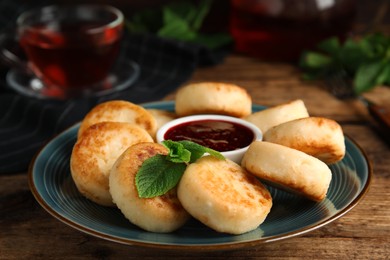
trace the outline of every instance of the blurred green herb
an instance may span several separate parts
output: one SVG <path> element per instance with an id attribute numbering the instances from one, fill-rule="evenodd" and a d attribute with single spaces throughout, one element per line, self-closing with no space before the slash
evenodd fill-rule
<path id="1" fill-rule="evenodd" d="M 212 4 L 212 0 L 202 0 L 197 4 L 187 1 L 180 1 L 167 4 L 160 9 L 146 10 L 140 12 L 134 15 L 128 20 L 127 25 L 131 32 L 142 33 L 154 33 L 162 37 L 192 42 L 204 45 L 212 50 L 232 42 L 231 36 L 227 33 L 219 33 L 207 34 L 199 32 L 205 18 L 209 12 Z"/>
<path id="2" fill-rule="evenodd" d="M 318 51 L 308 51 L 302 54 L 300 62 L 300 66 L 304 71 L 304 79 L 316 79 L 320 78 L 324 79 L 328 76 L 338 72 L 343 71 L 347 73 L 353 82 L 353 90 L 357 95 L 370 90 L 379 85 L 390 86 L 390 38 L 382 34 L 373 34 L 364 36 L 360 39 L 355 39 L 349 38 L 342 45 L 337 38 L 331 38 L 321 42 L 318 46 Z"/>

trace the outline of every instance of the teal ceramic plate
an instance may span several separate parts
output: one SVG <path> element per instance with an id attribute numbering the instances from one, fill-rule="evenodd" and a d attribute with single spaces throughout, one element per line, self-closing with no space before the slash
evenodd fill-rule
<path id="1" fill-rule="evenodd" d="M 120 243 L 147 247 L 173 249 L 216 250 L 241 248 L 269 242 L 273 242 L 300 235 L 321 227 L 340 217 L 353 208 L 362 198 L 368 189 L 371 177 L 371 168 L 366 156 L 354 141 L 346 136 L 346 157 L 340 162 L 330 166 L 333 176 L 331 184 L 326 199 L 319 203 L 315 203 L 271 187 L 269 188 L 273 198 L 273 208 L 263 224 L 253 231 L 240 235 L 233 235 L 218 233 L 194 220 L 189 221 L 186 225 L 175 232 L 166 234 L 153 233 L 145 231 L 133 225 L 125 219 L 119 210 L 115 208 L 102 207 L 86 199 L 79 194 L 70 175 L 69 162 L 72 148 L 75 142 L 79 125 L 75 125 L 62 133 L 46 145 L 37 155 L 30 167 L 29 176 L 30 185 L 32 192 L 43 208 L 56 218 L 76 229 L 91 235 Z M 174 110 L 174 102 L 157 102 L 143 105 L 147 108 L 153 108 L 169 110 Z M 262 106 L 254 105 L 253 111 L 264 109 Z"/>

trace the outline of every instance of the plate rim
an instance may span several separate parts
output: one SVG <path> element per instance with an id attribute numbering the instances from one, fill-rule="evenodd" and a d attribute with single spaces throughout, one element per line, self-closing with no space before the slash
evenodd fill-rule
<path id="1" fill-rule="evenodd" d="M 33 170 L 37 159 L 49 144 L 67 132 L 79 126 L 79 122 L 68 127 L 48 140 L 36 153 L 30 163 L 28 169 L 28 183 L 30 190 L 37 201 L 43 209 L 56 219 L 69 226 L 81 232 L 109 241 L 132 246 L 147 248 L 175 250 L 187 250 L 208 251 L 225 250 L 238 249 L 247 247 L 251 247 L 262 244 L 271 243 L 300 236 L 320 228 L 340 218 L 357 206 L 367 193 L 371 185 L 373 172 L 372 164 L 363 148 L 353 139 L 348 135 L 344 133 L 345 138 L 347 138 L 363 156 L 364 161 L 367 165 L 367 180 L 361 190 L 353 200 L 341 210 L 335 214 L 317 223 L 306 226 L 296 230 L 281 234 L 250 241 L 225 242 L 220 244 L 195 244 L 187 245 L 167 243 L 147 242 L 138 241 L 106 234 L 90 228 L 81 225 L 63 216 L 55 210 L 45 201 L 36 187 L 34 181 L 34 174 Z M 139 104 L 142 106 L 161 106 L 174 105 L 174 101 L 155 101 Z M 251 108 L 256 107 L 260 108 L 265 106 L 253 104 Z"/>

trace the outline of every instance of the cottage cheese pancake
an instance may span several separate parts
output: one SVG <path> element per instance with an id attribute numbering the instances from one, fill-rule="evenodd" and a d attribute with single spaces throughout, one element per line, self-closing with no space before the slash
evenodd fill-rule
<path id="1" fill-rule="evenodd" d="M 329 164 L 335 163 L 341 160 L 345 154 L 345 147 L 343 131 L 340 125 L 335 121 L 330 119 L 319 117 L 308 117 L 306 118 L 298 119 L 283 123 L 268 130 L 264 135 L 264 141 L 275 143 L 290 147 L 301 151 L 311 155 Z"/>
<path id="2" fill-rule="evenodd" d="M 80 193 L 89 199 L 101 205 L 108 206 L 114 206 L 109 190 L 108 181 L 108 177 L 112 166 L 118 157 L 131 145 L 141 142 L 149 142 L 153 140 L 149 134 L 143 129 L 133 124 L 118 122 L 102 122 L 93 125 L 84 131 L 77 141 L 73 148 L 70 161 L 70 168 L 73 179 Z"/>
<path id="3" fill-rule="evenodd" d="M 264 221 L 272 206 L 272 199 L 268 190 L 253 176 L 249 174 L 237 164 L 229 160 L 222 160 L 209 156 L 205 156 L 188 166 L 178 186 L 178 196 L 184 208 L 195 218 L 214 230 L 221 232 L 235 234 L 241 234 L 255 229 Z"/>
<path id="4" fill-rule="evenodd" d="M 154 136 L 157 129 L 157 124 L 155 118 L 147 111 L 141 106 L 132 103 L 127 101 L 117 100 L 113 100 L 102 103 L 94 107 L 85 117 L 82 121 L 78 134 L 79 136 L 90 126 L 99 122 L 109 121 L 114 122 L 125 122 L 134 124 L 144 129 L 152 136 Z"/>
<path id="5" fill-rule="evenodd" d="M 166 148 L 160 144 L 147 142 L 134 145 L 127 149 L 118 159 L 112 168 L 109 179 L 110 192 L 114 202 L 128 220 L 134 224 L 148 231 L 164 233 L 173 231 L 179 228 L 188 220 L 190 216 L 184 209 L 178 199 L 176 193 L 176 188 L 172 189 L 163 195 L 151 198 L 139 198 L 135 183 L 135 177 L 143 162 L 147 159 L 157 154 L 167 154 L 168 152 Z"/>
<path id="6" fill-rule="evenodd" d="M 287 191 L 299 194 L 315 201 L 320 201 L 325 198 L 332 176 L 331 171 L 325 163 L 314 157 L 300 151 L 284 146 L 277 144 L 261 141 L 254 141 L 249 147 L 243 158 L 241 163 L 244 168 L 251 173 L 270 184 Z"/>
<path id="7" fill-rule="evenodd" d="M 244 119 L 254 124 L 261 129 L 264 134 L 268 129 L 274 126 L 278 125 L 285 122 L 300 118 L 308 117 L 309 115 L 307 110 L 302 100 L 295 100 L 290 102 L 271 107 L 264 110 L 259 111 L 249 115 Z"/>
<path id="8" fill-rule="evenodd" d="M 175 111 L 180 116 L 185 116 L 197 114 L 219 114 L 237 117 L 244 117 L 250 114 L 251 112 L 252 101 L 250 96 L 245 89 L 233 84 L 212 82 L 202 82 L 200 83 L 195 83 L 187 85 L 177 91 L 175 102 Z"/>

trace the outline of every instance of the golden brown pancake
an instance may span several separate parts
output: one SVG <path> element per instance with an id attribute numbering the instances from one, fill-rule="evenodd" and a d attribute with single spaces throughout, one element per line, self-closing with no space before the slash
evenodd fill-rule
<path id="1" fill-rule="evenodd" d="M 250 96 L 245 89 L 234 84 L 211 82 L 202 82 L 200 83 L 193 83 L 185 86 L 178 90 L 175 100 L 175 110 L 177 115 L 181 116 L 185 116 L 197 114 L 218 114 L 227 115 L 235 117 L 245 117 L 251 113 L 252 105 L 252 101 Z"/>
<path id="2" fill-rule="evenodd" d="M 283 123 L 268 130 L 264 135 L 263 139 L 266 141 L 283 145 L 299 150 L 315 157 L 329 164 L 335 163 L 341 160 L 345 154 L 345 147 L 343 131 L 340 125 L 335 121 L 330 119 L 319 117 L 308 117 L 306 118 L 298 119 Z"/>
<path id="3" fill-rule="evenodd" d="M 297 193 L 315 201 L 320 201 L 325 198 L 332 176 L 330 169 L 324 162 L 314 157 L 300 151 L 282 145 L 261 141 L 254 141 L 249 147 L 243 158 L 241 165 L 249 172 L 261 179 L 272 185 L 290 192 Z"/>
<path id="4" fill-rule="evenodd" d="M 73 179 L 80 193 L 89 199 L 101 205 L 108 206 L 114 206 L 109 190 L 108 183 L 108 177 L 112 166 L 118 157 L 130 146 L 136 143 L 153 141 L 150 135 L 144 129 L 132 124 L 120 122 L 102 122 L 93 125 L 84 131 L 74 146 L 72 152 L 70 162 L 70 168 Z"/>
<path id="5" fill-rule="evenodd" d="M 288 121 L 295 120 L 293 119 L 308 117 L 309 115 L 307 110 L 302 100 L 296 100 L 289 102 L 285 103 L 262 110 L 254 113 L 244 119 L 254 124 L 261 129 L 263 133 L 272 127 Z"/>
<path id="6" fill-rule="evenodd" d="M 128 220 L 134 224 L 148 231 L 161 233 L 174 231 L 180 227 L 188 220 L 190 216 L 184 209 L 178 199 L 176 193 L 176 188 L 172 189 L 166 194 L 152 198 L 139 198 L 135 183 L 135 178 L 138 171 L 144 161 L 149 158 L 157 154 L 167 154 L 167 149 L 162 145 L 155 143 L 141 143 L 130 147 L 120 156 L 112 168 L 109 180 L 110 192 L 114 202 Z"/>
<path id="7" fill-rule="evenodd" d="M 232 234 L 241 234 L 255 229 L 264 221 L 272 206 L 272 199 L 268 190 L 253 176 L 237 164 L 229 160 L 222 160 L 209 156 L 205 156 L 188 166 L 178 186 L 178 196 L 183 206 L 192 216 L 200 221 L 207 226 L 217 231 Z"/>
<path id="8" fill-rule="evenodd" d="M 132 123 L 144 129 L 152 136 L 154 136 L 157 129 L 157 124 L 155 118 L 147 111 L 141 106 L 132 103 L 127 101 L 117 100 L 113 100 L 102 103 L 94 107 L 83 119 L 78 132 L 78 137 L 90 126 L 99 122 L 109 121 L 114 122 L 121 122 Z"/>

